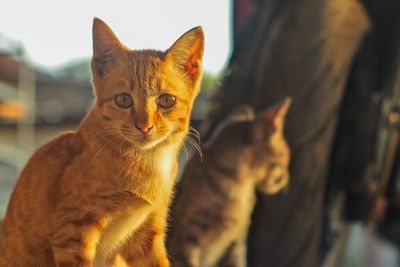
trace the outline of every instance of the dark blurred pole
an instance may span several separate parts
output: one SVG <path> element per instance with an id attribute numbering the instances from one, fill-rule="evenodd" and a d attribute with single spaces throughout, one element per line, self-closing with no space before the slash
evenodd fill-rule
<path id="1" fill-rule="evenodd" d="M 372 163 L 376 170 L 382 168 L 382 173 L 378 173 L 382 178 L 383 166 L 390 166 L 390 152 L 396 151 L 393 169 L 389 170 L 390 180 L 380 199 L 387 203 L 387 208 L 381 210 L 382 219 L 376 216 L 372 222 L 370 215 L 367 222 L 372 226 L 377 226 L 378 233 L 382 234 L 391 241 L 400 246 L 400 146 L 395 147 L 391 143 L 385 150 L 384 145 L 395 136 L 395 132 L 400 130 L 398 122 L 391 126 L 392 116 L 398 114 L 400 105 L 400 1 L 394 0 L 377 1 L 373 0 L 363 0 L 374 24 L 374 29 L 362 51 L 364 55 L 369 54 L 366 61 L 361 57 L 355 62 L 364 69 L 364 76 L 358 75 L 350 88 L 347 103 L 358 97 L 367 95 L 365 91 L 361 94 L 361 89 L 367 85 L 372 84 L 369 90 L 380 96 L 381 106 L 378 120 L 379 124 L 375 128 L 375 141 L 371 142 L 371 137 L 363 142 L 355 142 L 350 138 L 339 134 L 338 142 L 342 143 L 341 150 L 347 150 L 361 153 L 365 151 L 365 147 L 369 148 L 375 144 L 373 153 L 364 153 L 363 161 L 358 160 L 357 165 Z M 348 218 L 354 219 L 350 214 L 352 208 L 358 204 L 364 208 L 374 207 L 373 202 L 377 198 L 377 194 L 369 195 L 357 188 L 364 188 L 368 182 L 366 178 L 356 172 L 356 168 L 350 165 L 341 172 L 342 181 L 340 185 L 347 190 L 347 195 L 351 196 L 358 201 L 347 201 L 346 209 Z M 357 132 L 374 119 L 364 120 L 355 124 L 354 115 L 359 114 L 365 114 L 358 105 L 353 111 L 354 116 L 341 121 L 341 126 Z M 359 212 L 356 218 L 365 220 L 365 213 Z M 344 182 L 348 177 L 354 177 L 349 184 Z M 340 158 L 342 154 L 338 151 L 336 158 Z M 350 103 L 345 108 L 350 111 Z M 382 182 L 378 181 L 380 187 Z"/>
<path id="2" fill-rule="evenodd" d="M 222 86 L 216 97 L 208 126 L 209 132 L 236 106 L 243 103 L 248 103 L 261 110 L 287 96 L 293 96 L 294 102 L 287 118 L 286 135 L 292 149 L 291 178 L 289 192 L 271 196 L 258 195 L 258 202 L 255 209 L 248 242 L 248 260 L 251 267 L 271 266 L 275 267 L 300 266 L 309 267 L 318 266 L 319 262 L 324 206 L 323 198 L 330 152 L 337 119 L 343 93 L 353 58 L 363 37 L 370 27 L 367 15 L 362 5 L 357 0 L 284 0 L 254 1 L 236 0 L 234 15 L 240 14 L 239 8 L 243 3 L 251 5 L 239 21 L 235 21 L 235 37 L 234 49 L 227 74 Z"/>
<path id="3" fill-rule="evenodd" d="M 385 149 L 379 148 L 379 143 L 386 140 L 380 140 L 379 135 L 390 107 L 391 102 L 396 100 L 393 94 L 399 74 L 400 60 L 400 1 L 387 0 L 381 1 L 365 0 L 364 3 L 373 24 L 373 29 L 364 42 L 355 59 L 352 73 L 347 86 L 333 156 L 333 161 L 330 181 L 332 189 L 344 190 L 346 194 L 345 217 L 350 220 L 361 220 L 365 221 L 370 213 L 374 192 L 377 186 L 375 178 L 380 177 L 380 165 L 384 163 L 380 154 L 385 153 Z"/>
<path id="4" fill-rule="evenodd" d="M 341 218 L 350 221 L 366 222 L 369 230 L 376 229 L 390 240 L 400 244 L 400 186 L 400 148 L 392 145 L 396 137 L 391 117 L 396 113 L 394 107 L 400 106 L 400 15 L 400 1 L 394 0 L 376 1 L 372 0 L 363 1 L 372 23 L 372 29 L 359 49 L 353 64 L 353 68 L 346 89 L 336 135 L 327 188 L 325 196 L 325 207 L 329 210 L 338 198 L 338 192 L 346 197 Z M 394 160 L 394 169 L 387 168 L 393 163 L 390 156 L 397 148 L 397 154 Z M 329 231 L 329 224 L 325 224 L 324 241 Z M 386 175 L 391 173 L 392 178 Z"/>

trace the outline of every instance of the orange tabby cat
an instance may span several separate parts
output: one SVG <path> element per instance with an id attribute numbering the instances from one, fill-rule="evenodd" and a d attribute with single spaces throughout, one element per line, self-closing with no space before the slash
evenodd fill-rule
<path id="1" fill-rule="evenodd" d="M 14 189 L 3 224 L 0 266 L 124 266 L 127 259 L 136 267 L 159 266 L 169 266 L 164 244 L 167 212 L 177 167 L 177 154 L 187 133 L 191 108 L 200 86 L 204 38 L 200 26 L 187 32 L 179 39 L 165 53 L 151 50 L 133 51 L 122 45 L 107 25 L 95 17 L 93 27 L 93 57 L 91 63 L 96 102 L 76 132 L 64 133 L 38 149 L 25 167 Z M 125 254 L 127 244 L 131 250 Z"/>

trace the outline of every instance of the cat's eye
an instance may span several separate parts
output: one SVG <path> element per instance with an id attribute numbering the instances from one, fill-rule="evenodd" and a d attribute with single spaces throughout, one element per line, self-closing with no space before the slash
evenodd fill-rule
<path id="1" fill-rule="evenodd" d="M 175 105 L 176 101 L 176 97 L 172 95 L 168 94 L 163 94 L 158 98 L 157 103 L 160 107 L 165 108 L 169 108 Z"/>
<path id="2" fill-rule="evenodd" d="M 131 106 L 133 102 L 132 97 L 127 93 L 122 93 L 115 96 L 115 102 L 119 107 L 123 108 L 127 108 Z"/>

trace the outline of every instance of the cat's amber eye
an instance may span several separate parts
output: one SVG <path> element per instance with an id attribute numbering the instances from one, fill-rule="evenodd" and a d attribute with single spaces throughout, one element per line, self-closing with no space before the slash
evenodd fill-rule
<path id="1" fill-rule="evenodd" d="M 157 103 L 160 107 L 165 108 L 169 108 L 175 105 L 176 101 L 176 97 L 172 95 L 168 94 L 163 94 L 158 98 Z"/>
<path id="2" fill-rule="evenodd" d="M 115 102 L 118 106 L 122 108 L 126 108 L 130 107 L 133 103 L 132 97 L 127 93 L 123 93 L 115 96 Z"/>

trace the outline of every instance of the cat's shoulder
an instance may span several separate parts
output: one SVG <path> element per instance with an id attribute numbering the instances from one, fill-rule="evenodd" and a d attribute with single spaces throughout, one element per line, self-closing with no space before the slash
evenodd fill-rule
<path id="1" fill-rule="evenodd" d="M 76 139 L 76 133 L 71 131 L 61 133 L 57 136 L 48 142 L 36 149 L 36 150 L 31 157 L 25 166 L 19 180 L 24 179 L 24 176 L 30 176 L 31 174 L 40 172 L 42 174 L 41 177 L 45 177 L 48 172 L 47 170 L 55 170 L 62 169 L 64 165 L 77 155 L 82 150 L 83 146 L 79 144 L 74 144 L 73 139 Z"/>
<path id="2" fill-rule="evenodd" d="M 57 154 L 64 152 L 69 153 L 67 152 L 72 152 L 76 150 L 80 150 L 83 146 L 83 142 L 77 135 L 75 131 L 66 131 L 61 133 L 55 137 L 51 140 L 40 147 L 39 147 L 35 153 L 36 156 L 43 156 L 41 155 L 47 156 Z"/>

